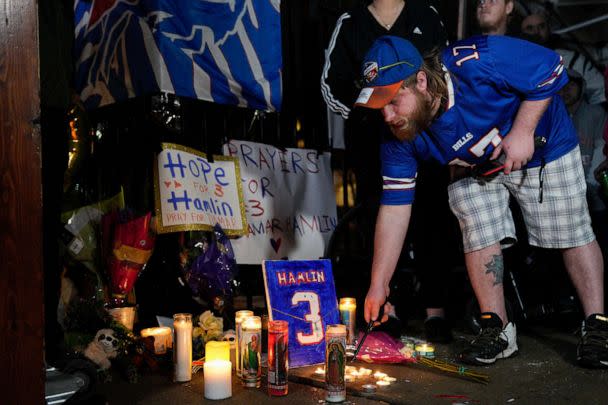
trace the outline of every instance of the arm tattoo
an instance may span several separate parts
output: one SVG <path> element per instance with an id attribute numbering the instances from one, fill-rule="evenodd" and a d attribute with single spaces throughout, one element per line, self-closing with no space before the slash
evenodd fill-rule
<path id="1" fill-rule="evenodd" d="M 503 255 L 493 255 L 492 259 L 487 263 L 485 265 L 486 269 L 485 274 L 493 273 L 495 278 L 494 285 L 502 284 L 503 280 L 503 274 L 504 268 Z"/>

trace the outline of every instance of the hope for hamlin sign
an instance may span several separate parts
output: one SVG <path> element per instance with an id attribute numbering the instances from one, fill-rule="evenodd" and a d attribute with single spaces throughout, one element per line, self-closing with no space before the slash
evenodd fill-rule
<path id="1" fill-rule="evenodd" d="M 212 230 L 215 224 L 219 224 L 227 235 L 241 235 L 247 232 L 247 224 L 242 202 L 242 193 L 238 162 L 236 159 L 223 156 L 214 156 L 214 162 L 210 163 L 203 153 L 180 145 L 163 143 L 155 169 L 156 212 L 159 233 L 189 230 Z"/>

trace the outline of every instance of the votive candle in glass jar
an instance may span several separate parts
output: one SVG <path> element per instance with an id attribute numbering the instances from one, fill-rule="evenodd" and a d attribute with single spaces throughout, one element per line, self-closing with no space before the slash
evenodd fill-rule
<path id="1" fill-rule="evenodd" d="M 288 391 L 288 322 L 283 320 L 268 321 L 268 393 L 272 396 L 282 396 L 287 395 Z"/>
<path id="2" fill-rule="evenodd" d="M 340 298 L 339 307 L 341 321 L 345 326 L 347 331 L 346 344 L 349 350 L 355 350 L 356 330 L 356 299 L 350 297 Z"/>
<path id="3" fill-rule="evenodd" d="M 241 338 L 240 340 L 241 332 L 241 327 L 243 320 L 249 317 L 254 315 L 253 311 L 247 310 L 240 310 L 235 313 L 235 339 L 236 343 L 235 366 L 237 376 L 241 377 L 241 362 L 242 360 L 240 354 L 240 350 Z"/>
<path id="4" fill-rule="evenodd" d="M 325 398 L 327 402 L 342 402 L 346 400 L 346 386 L 345 375 L 346 353 L 346 337 L 347 333 L 345 324 L 327 325 L 326 336 L 325 376 L 327 393 Z"/>
<path id="5" fill-rule="evenodd" d="M 173 348 L 173 356 L 174 370 L 173 379 L 177 382 L 191 381 L 192 371 L 192 328 L 193 330 L 191 314 L 181 313 L 173 316 L 174 321 L 173 324 L 174 329 Z"/>
<path id="6" fill-rule="evenodd" d="M 252 316 L 245 319 L 241 325 L 241 343 L 240 347 L 241 365 L 241 379 L 244 387 L 259 388 L 261 379 L 261 347 L 262 343 L 261 324 L 261 318 L 258 316 Z"/>
<path id="7" fill-rule="evenodd" d="M 148 337 L 152 337 L 154 340 L 154 348 L 155 354 L 160 355 L 166 353 L 167 349 L 170 345 L 171 337 L 171 328 L 167 327 L 153 327 L 141 330 L 140 334 L 143 338 Z"/>

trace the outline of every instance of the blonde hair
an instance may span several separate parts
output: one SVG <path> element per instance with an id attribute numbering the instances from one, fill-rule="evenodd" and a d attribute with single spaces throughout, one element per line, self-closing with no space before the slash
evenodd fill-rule
<path id="1" fill-rule="evenodd" d="M 448 99 L 448 90 L 445 78 L 446 71 L 443 68 L 440 57 L 441 53 L 439 48 L 437 46 L 423 56 L 423 63 L 419 70 L 425 72 L 427 79 L 427 90 L 433 99 L 440 98 L 442 103 Z M 403 86 L 406 87 L 411 87 L 416 85 L 416 73 L 405 80 Z"/>

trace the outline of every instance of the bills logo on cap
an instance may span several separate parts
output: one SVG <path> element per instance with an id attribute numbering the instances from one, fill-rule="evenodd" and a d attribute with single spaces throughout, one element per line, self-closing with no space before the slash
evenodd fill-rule
<path id="1" fill-rule="evenodd" d="M 372 82 L 377 76 L 379 70 L 377 62 L 366 62 L 364 65 L 364 69 L 363 74 L 366 81 L 368 83 Z"/>

